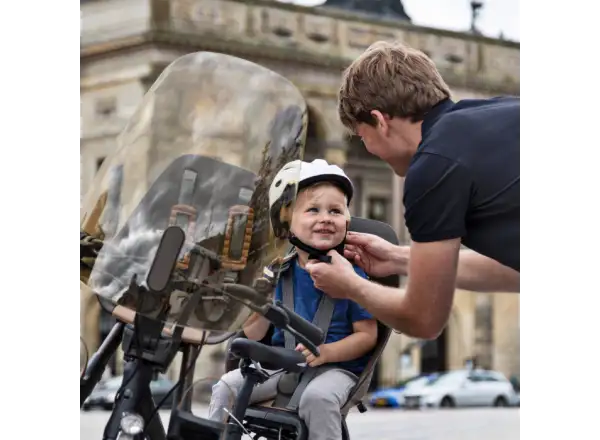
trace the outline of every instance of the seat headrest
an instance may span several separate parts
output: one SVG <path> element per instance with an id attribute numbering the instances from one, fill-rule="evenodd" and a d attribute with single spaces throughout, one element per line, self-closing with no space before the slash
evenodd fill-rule
<path id="1" fill-rule="evenodd" d="M 398 245 L 400 243 L 397 235 L 393 228 L 389 224 L 376 220 L 358 217 L 352 217 L 350 222 L 349 231 L 355 232 L 366 233 L 376 235 L 393 244 Z M 398 287 L 400 282 L 400 275 L 394 275 L 383 278 L 374 277 L 367 273 L 372 281 L 391 287 Z"/>

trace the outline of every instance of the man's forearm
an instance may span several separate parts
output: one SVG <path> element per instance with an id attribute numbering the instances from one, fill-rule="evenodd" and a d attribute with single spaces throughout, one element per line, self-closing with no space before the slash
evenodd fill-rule
<path id="1" fill-rule="evenodd" d="M 371 314 L 388 326 L 397 330 L 409 336 L 423 338 L 428 338 L 429 336 L 424 328 L 424 322 L 423 317 L 411 310 L 407 302 L 405 289 L 393 288 L 381 285 L 360 277 L 348 297 L 364 308 Z"/>
<path id="2" fill-rule="evenodd" d="M 456 283 L 456 288 L 479 292 L 495 292 L 499 291 L 508 292 L 519 292 L 520 288 L 520 273 L 499 263 L 494 260 L 468 249 L 461 249 L 459 256 Z M 398 273 L 403 276 L 407 276 L 410 257 L 410 246 L 398 246 L 395 260 L 398 267 Z"/>
<path id="3" fill-rule="evenodd" d="M 520 273 L 489 258 L 470 250 L 465 250 L 460 251 L 457 278 L 457 287 L 462 289 L 480 292 L 514 292 L 516 293 L 520 291 Z"/>

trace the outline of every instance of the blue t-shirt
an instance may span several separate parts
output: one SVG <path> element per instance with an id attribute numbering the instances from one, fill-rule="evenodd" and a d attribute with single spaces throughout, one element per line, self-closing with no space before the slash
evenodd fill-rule
<path id="1" fill-rule="evenodd" d="M 294 302 L 294 311 L 308 321 L 312 322 L 323 294 L 321 290 L 315 288 L 314 283 L 308 272 L 299 266 L 295 259 L 288 270 L 293 270 Z M 354 302 L 346 299 L 334 299 L 335 307 L 325 343 L 330 343 L 338 341 L 352 334 L 354 322 L 373 318 L 371 314 Z M 370 357 L 370 352 L 355 360 L 332 364 L 358 375 L 362 373 Z M 275 328 L 272 340 L 272 346 L 285 346 L 284 335 L 281 329 Z M 275 300 L 283 301 L 281 288 L 282 284 L 281 277 L 275 291 Z M 365 272 L 355 265 L 354 270 L 362 277 L 366 278 Z"/>

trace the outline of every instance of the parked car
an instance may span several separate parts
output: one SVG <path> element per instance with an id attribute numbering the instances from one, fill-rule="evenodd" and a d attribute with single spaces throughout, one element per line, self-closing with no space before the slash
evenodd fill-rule
<path id="1" fill-rule="evenodd" d="M 518 407 L 520 407 L 520 378 L 517 376 L 512 375 L 509 379 L 509 380 L 513 386 L 513 388 L 515 392 L 515 398 L 513 404 L 513 406 Z"/>
<path id="2" fill-rule="evenodd" d="M 116 376 L 99 382 L 90 395 L 85 401 L 82 408 L 85 411 L 95 408 L 99 408 L 107 410 L 111 410 L 113 406 L 117 392 L 123 382 L 123 376 Z M 162 376 L 150 383 L 150 389 L 155 403 L 159 404 L 175 384 L 167 378 Z M 161 406 L 161 409 L 170 409 L 173 402 L 173 392 Z"/>
<path id="3" fill-rule="evenodd" d="M 420 389 L 407 391 L 404 394 L 404 408 L 410 408 L 461 407 L 488 406 L 505 407 L 515 405 L 517 397 L 512 385 L 503 374 L 495 371 L 476 369 L 478 370 L 457 370 L 444 373 Z"/>
<path id="4" fill-rule="evenodd" d="M 436 378 L 440 374 L 435 373 L 420 375 L 403 382 L 397 387 L 381 389 L 373 393 L 368 401 L 371 407 L 379 407 L 398 408 L 404 406 L 404 393 L 408 390 L 415 391 L 423 387 L 428 383 Z"/>

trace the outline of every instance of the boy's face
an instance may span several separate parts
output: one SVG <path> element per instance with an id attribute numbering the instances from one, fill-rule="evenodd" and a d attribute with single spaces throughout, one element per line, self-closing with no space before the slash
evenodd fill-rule
<path id="1" fill-rule="evenodd" d="M 333 248 L 341 243 L 345 236 L 347 223 L 346 212 L 346 198 L 343 192 L 336 186 L 329 184 L 320 184 L 305 189 L 298 194 L 294 208 L 291 226 L 291 232 L 303 242 L 319 250 L 325 250 Z"/>

